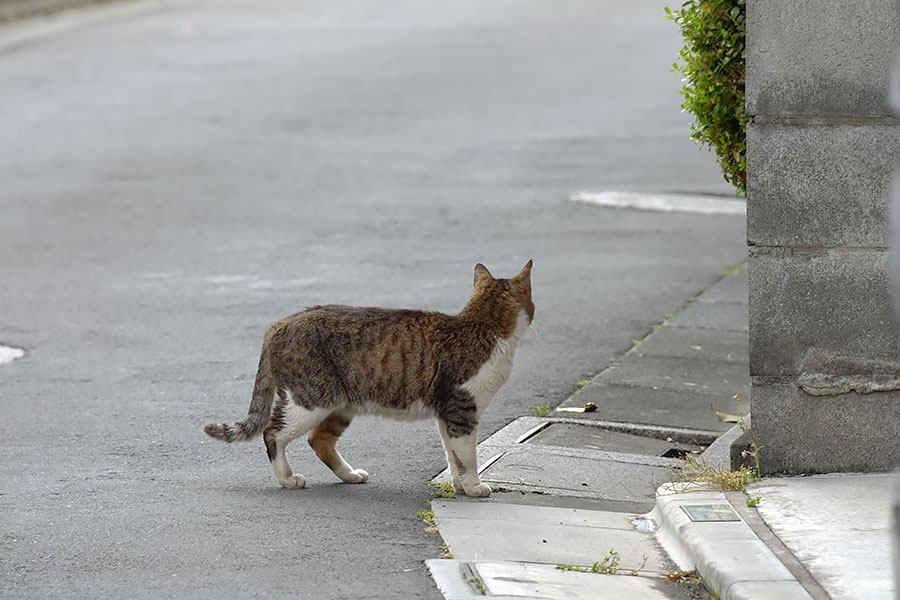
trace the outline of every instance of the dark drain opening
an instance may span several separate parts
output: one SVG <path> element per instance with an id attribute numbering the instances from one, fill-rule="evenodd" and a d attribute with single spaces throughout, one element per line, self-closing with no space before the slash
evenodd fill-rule
<path id="1" fill-rule="evenodd" d="M 692 451 L 688 449 L 673 447 L 668 450 L 661 455 L 662 457 L 669 458 L 682 459 L 692 453 Z"/>

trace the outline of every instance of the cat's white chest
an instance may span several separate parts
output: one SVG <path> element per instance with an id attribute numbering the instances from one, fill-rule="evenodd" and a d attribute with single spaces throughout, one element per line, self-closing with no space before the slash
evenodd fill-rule
<path id="1" fill-rule="evenodd" d="M 511 373 L 514 356 L 518 340 L 527 328 L 529 324 L 525 311 L 521 311 L 518 316 L 515 330 L 509 338 L 498 338 L 495 346 L 488 360 L 480 367 L 478 372 L 461 386 L 474 397 L 478 411 L 482 411 L 490 401 L 493 396 L 506 381 Z"/>

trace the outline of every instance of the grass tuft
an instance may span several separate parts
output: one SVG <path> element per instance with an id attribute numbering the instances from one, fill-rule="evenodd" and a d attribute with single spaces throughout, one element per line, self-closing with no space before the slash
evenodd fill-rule
<path id="1" fill-rule="evenodd" d="M 746 485 L 761 480 L 757 469 L 744 466 L 739 470 L 735 471 L 728 470 L 723 467 L 715 467 L 689 454 L 681 459 L 683 463 L 680 469 L 669 469 L 680 483 L 692 483 L 699 484 L 701 489 L 712 491 L 728 492 L 733 491 L 746 491 Z"/>
<path id="2" fill-rule="evenodd" d="M 451 482 L 439 482 L 429 481 L 428 485 L 434 488 L 433 492 L 436 497 L 445 498 L 451 498 L 455 497 L 455 491 Z"/>
<path id="3" fill-rule="evenodd" d="M 547 417 L 550 413 L 550 409 L 548 403 L 541 403 L 543 404 L 530 406 L 527 408 L 532 411 L 535 417 Z"/>

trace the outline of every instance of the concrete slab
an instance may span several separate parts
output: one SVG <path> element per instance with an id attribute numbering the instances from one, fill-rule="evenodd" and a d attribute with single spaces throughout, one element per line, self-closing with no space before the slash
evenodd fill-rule
<path id="1" fill-rule="evenodd" d="M 525 443 L 574 448 L 586 448 L 590 449 L 632 453 L 653 456 L 660 456 L 676 446 L 664 440 L 607 430 L 597 427 L 567 423 L 554 423 L 529 439 Z"/>
<path id="2" fill-rule="evenodd" d="M 729 399 L 747 388 L 749 381 L 749 374 L 746 364 L 689 359 L 674 357 L 643 357 L 637 360 L 627 359 L 605 371 L 599 379 L 605 383 L 624 385 L 637 385 L 711 394 L 721 395 Z"/>
<path id="3" fill-rule="evenodd" d="M 495 502 L 486 502 L 479 500 L 462 499 L 437 499 L 432 503 L 436 516 L 443 519 L 484 518 L 497 523 L 532 524 L 544 522 L 548 524 L 578 527 L 597 527 L 605 529 L 617 529 L 625 531 L 634 531 L 635 527 L 632 525 L 633 515 L 617 512 L 589 510 L 573 508 L 543 507 Z"/>
<path id="4" fill-rule="evenodd" d="M 704 327 L 722 330 L 749 331 L 747 306 L 746 302 L 729 302 L 704 300 L 700 298 L 694 303 L 680 311 L 667 321 L 668 325 L 682 327 Z"/>
<path id="5" fill-rule="evenodd" d="M 628 595 L 639 594 L 641 598 L 667 598 L 656 587 L 657 582 L 647 578 L 618 575 L 602 575 L 559 570 L 556 566 L 491 562 L 479 563 L 474 567 L 485 583 L 485 587 L 490 593 L 520 597 L 527 596 L 550 598 L 564 598 L 576 600 L 620 599 Z"/>
<path id="6" fill-rule="evenodd" d="M 669 458 L 575 447 L 568 448 L 528 442 L 538 436 L 544 428 L 565 424 L 579 425 L 579 420 L 559 417 L 550 418 L 520 417 L 478 445 L 477 452 L 482 478 L 490 484 L 495 492 L 507 492 L 573 500 L 594 500 L 613 510 L 646 512 L 652 509 L 654 503 L 652 492 L 660 482 L 670 480 L 668 468 L 678 468 L 680 461 Z M 642 438 L 661 434 L 653 427 L 607 422 L 590 425 L 614 429 L 621 426 L 625 433 L 639 433 Z M 668 428 L 680 447 L 690 444 L 699 433 Z M 437 482 L 449 482 L 449 472 L 445 469 L 433 480 Z M 698 444 L 710 443 L 717 434 L 701 434 Z M 590 480 L 596 472 L 606 473 L 605 478 L 592 484 Z M 615 486 L 616 493 L 612 494 L 604 487 Z M 640 489 L 635 486 L 635 482 L 647 483 Z M 640 492 L 636 494 L 627 492 L 636 489 Z"/>
<path id="7" fill-rule="evenodd" d="M 699 298 L 708 301 L 721 301 L 748 304 L 748 280 L 746 259 L 721 280 L 700 294 Z"/>
<path id="8" fill-rule="evenodd" d="M 890 497 L 896 474 L 849 474 L 767 479 L 750 487 L 748 494 L 762 497 L 757 510 L 765 522 L 809 571 L 834 600 L 848 600 L 858 598 L 893 598 L 895 588 L 892 573 L 890 533 Z"/>
<path id="9" fill-rule="evenodd" d="M 476 560 L 483 559 L 543 563 L 551 565 L 566 564 L 588 567 L 607 556 L 611 549 L 620 554 L 619 567 L 624 571 L 640 569 L 647 572 L 658 573 L 672 569 L 673 565 L 651 534 L 638 532 L 631 523 L 635 516 L 624 513 L 516 505 L 487 502 L 448 500 L 435 500 L 432 504 L 438 528 L 454 557 L 463 560 Z"/>
<path id="10" fill-rule="evenodd" d="M 749 412 L 749 392 L 740 393 L 740 400 L 734 400 L 731 395 L 709 393 L 686 386 L 682 389 L 644 385 L 608 384 L 587 386 L 561 404 L 561 406 L 583 406 L 585 402 L 592 402 L 598 406 L 598 410 L 591 413 L 565 413 L 569 417 L 637 423 L 662 427 L 675 427 L 722 434 L 734 424 L 718 421 L 716 411 L 733 414 Z"/>
<path id="11" fill-rule="evenodd" d="M 625 597 L 636 597 L 649 600 L 662 600 L 670 597 L 660 581 L 644 577 L 592 574 L 558 570 L 554 566 L 498 561 L 465 561 L 432 559 L 425 561 L 446 600 L 470 600 L 484 598 L 488 593 L 491 598 L 540 599 L 565 598 L 571 600 L 618 600 Z M 474 584 L 475 577 L 486 593 L 481 593 Z"/>
<path id="12" fill-rule="evenodd" d="M 629 352 L 628 359 L 635 357 L 678 357 L 708 361 L 721 361 L 739 363 L 746 367 L 749 359 L 749 333 L 741 331 L 708 329 L 699 327 L 681 327 L 666 325 L 657 329 Z M 746 375 L 749 382 L 749 368 Z"/>
<path id="13" fill-rule="evenodd" d="M 575 448 L 564 452 L 557 452 L 547 447 L 523 445 L 505 452 L 499 459 L 482 471 L 481 478 L 493 487 L 498 486 L 505 488 L 518 486 L 547 493 L 566 495 L 586 495 L 610 500 L 651 502 L 657 486 L 672 479 L 669 469 L 679 466 L 676 460 L 646 456 L 628 455 L 597 451 L 575 454 Z"/>
<path id="14" fill-rule="evenodd" d="M 560 496 L 523 490 L 495 491 L 491 496 L 491 501 L 508 504 L 519 504 L 531 506 L 546 506 L 560 508 L 569 508 L 626 513 L 633 515 L 645 514 L 652 509 L 653 505 L 646 501 L 631 501 L 611 500 L 586 496 Z"/>

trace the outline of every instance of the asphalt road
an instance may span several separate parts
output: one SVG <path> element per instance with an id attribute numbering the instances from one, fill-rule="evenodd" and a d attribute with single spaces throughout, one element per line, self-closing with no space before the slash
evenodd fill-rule
<path id="1" fill-rule="evenodd" d="M 367 485 L 342 485 L 300 440 L 287 451 L 309 488 L 287 492 L 275 483 L 261 442 L 227 446 L 202 435 L 204 422 L 240 418 L 248 406 L 262 335 L 268 323 L 311 304 L 330 303 L 415 307 L 456 312 L 468 297 L 474 263 L 483 261 L 498 277 L 514 274 L 532 257 L 536 323 L 519 348 L 516 367 L 482 422 L 481 438 L 541 402 L 557 403 L 683 302 L 716 280 L 721 269 L 746 255 L 742 218 L 600 209 L 569 203 L 566 196 L 577 191 L 636 190 L 730 193 L 710 155 L 692 144 L 669 68 L 680 46 L 676 27 L 661 18 L 664 2 L 345 0 L 210 0 L 174 3 L 47 30 L 46 34 L 3 46 L 16 25 L 0 33 L 0 343 L 27 348 L 27 357 L 1 367 L 0 598 L 161 598 L 166 597 L 439 598 L 421 560 L 438 555 L 438 535 L 425 533 L 415 516 L 432 494 L 424 483 L 444 467 L 434 424 L 357 419 L 341 440 L 344 457 L 372 475 Z"/>

